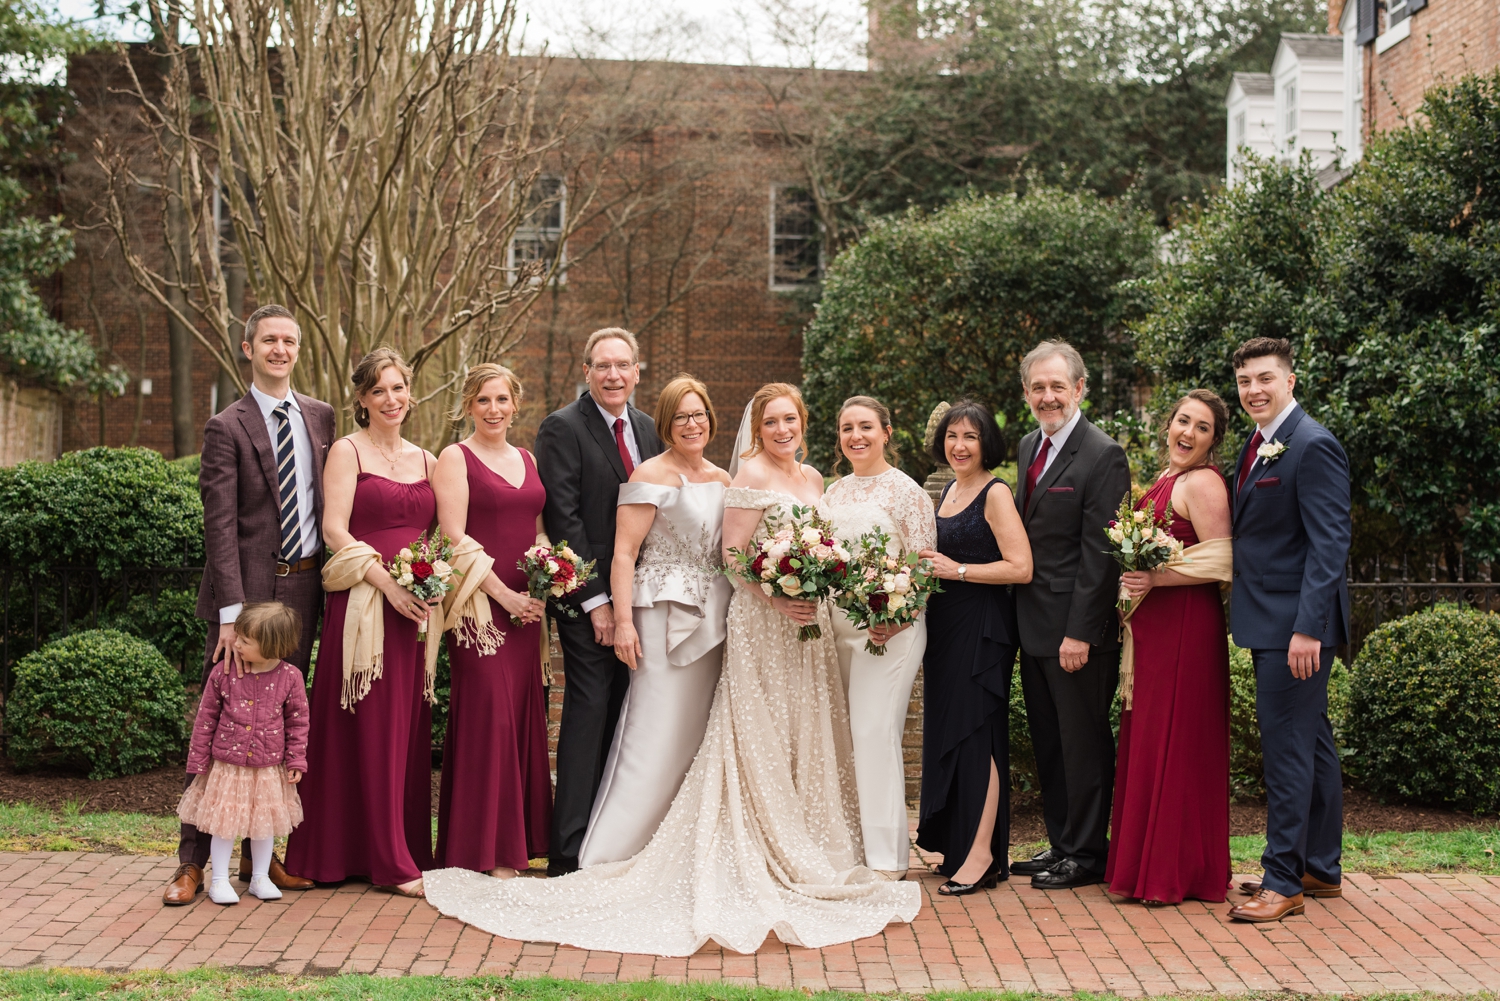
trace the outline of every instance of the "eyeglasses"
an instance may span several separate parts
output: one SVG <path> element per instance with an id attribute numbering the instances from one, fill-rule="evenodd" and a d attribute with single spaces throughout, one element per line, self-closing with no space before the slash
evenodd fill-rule
<path id="1" fill-rule="evenodd" d="M 674 427 L 684 427 L 690 422 L 700 425 L 708 425 L 708 414 L 704 411 L 700 410 L 690 413 L 681 413 L 675 414 L 672 418 L 672 423 Z"/>
<path id="2" fill-rule="evenodd" d="M 622 374 L 628 373 L 635 365 L 635 362 L 619 362 L 609 363 L 601 362 L 591 364 L 592 371 L 601 376 L 606 375 L 614 371 L 618 371 Z"/>

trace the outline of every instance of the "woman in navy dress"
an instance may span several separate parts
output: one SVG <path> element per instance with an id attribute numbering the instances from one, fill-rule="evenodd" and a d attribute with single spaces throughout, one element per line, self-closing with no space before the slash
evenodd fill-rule
<path id="1" fill-rule="evenodd" d="M 988 472 L 1004 460 L 1003 442 L 992 415 L 982 404 L 961 399 L 940 419 L 933 441 L 934 456 L 952 467 L 956 478 L 945 488 L 937 513 L 937 549 L 920 553 L 933 561 L 944 591 L 929 598 L 928 642 L 924 663 L 924 741 L 918 847 L 944 855 L 938 871 L 950 879 L 938 888 L 943 895 L 966 895 L 1008 878 L 1009 812 L 1008 712 L 1010 683 L 1019 641 L 1014 598 L 1009 585 L 1028 583 L 1032 574 L 1031 549 L 1009 487 Z"/>
<path id="2" fill-rule="evenodd" d="M 441 784 L 436 859 L 438 867 L 458 867 L 509 879 L 528 866 L 530 858 L 546 856 L 551 817 L 551 786 L 540 656 L 544 603 L 528 596 L 526 574 L 517 566 L 527 549 L 545 536 L 540 514 L 547 496 L 530 453 L 506 440 L 522 399 L 522 386 L 509 369 L 487 362 L 468 371 L 457 418 L 473 420 L 474 431 L 467 439 L 443 450 L 435 477 L 440 526 L 456 543 L 468 535 L 494 562 L 486 580 L 479 585 L 504 642 L 487 654 L 478 640 L 451 631 L 446 635 L 451 669 L 451 689 Z M 523 624 L 512 625 L 512 614 Z"/>

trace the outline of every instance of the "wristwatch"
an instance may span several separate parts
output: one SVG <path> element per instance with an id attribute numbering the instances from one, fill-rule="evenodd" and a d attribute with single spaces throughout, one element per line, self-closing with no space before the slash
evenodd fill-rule
<path id="1" fill-rule="evenodd" d="M 958 579 L 962 582 L 966 582 L 967 564 L 960 564 L 958 571 Z"/>

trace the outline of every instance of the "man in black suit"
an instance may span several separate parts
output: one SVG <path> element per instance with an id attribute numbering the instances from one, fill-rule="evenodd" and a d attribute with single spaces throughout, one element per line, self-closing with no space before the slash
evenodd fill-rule
<path id="1" fill-rule="evenodd" d="M 1084 418 L 1079 408 L 1086 391 L 1086 369 L 1079 353 L 1064 341 L 1039 343 L 1021 362 L 1024 395 L 1041 428 L 1024 437 L 1019 448 L 1017 503 L 1031 544 L 1034 566 L 1032 582 L 1017 587 L 1021 676 L 1029 726 L 1037 761 L 1049 849 L 1011 867 L 1013 872 L 1032 876 L 1033 887 L 1060 890 L 1104 881 L 1116 750 L 1108 713 L 1118 683 L 1120 644 L 1116 604 L 1120 570 L 1106 553 L 1105 529 L 1131 485 L 1128 461 L 1120 445 Z"/>
<path id="2" fill-rule="evenodd" d="M 577 401 L 545 417 L 535 439 L 536 466 L 548 493 L 542 517 L 553 542 L 564 540 L 586 559 L 596 560 L 597 577 L 565 600 L 582 614 L 577 618 L 560 617 L 556 620 L 564 660 L 565 686 L 557 752 L 557 777 L 547 875 L 556 877 L 574 870 L 629 679 L 627 667 L 614 656 L 614 616 L 608 591 L 615 537 L 618 490 L 638 464 L 663 451 L 652 418 L 628 403 L 640 379 L 638 343 L 631 333 L 621 328 L 604 328 L 591 334 L 585 345 L 583 370 L 588 389 Z"/>

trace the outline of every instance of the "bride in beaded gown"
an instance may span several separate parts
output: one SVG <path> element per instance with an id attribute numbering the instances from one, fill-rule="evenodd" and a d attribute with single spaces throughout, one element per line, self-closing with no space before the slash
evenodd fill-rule
<path id="1" fill-rule="evenodd" d="M 702 745 L 660 828 L 641 852 L 629 860 L 595 865 L 560 878 L 497 880 L 470 871 L 448 869 L 424 874 L 427 899 L 441 912 L 503 937 L 601 950 L 669 956 L 689 956 L 710 940 L 738 953 L 753 953 L 772 931 L 784 943 L 814 948 L 878 934 L 893 920 L 910 921 L 920 909 L 920 887 L 913 882 L 886 882 L 864 866 L 848 722 L 827 604 L 798 611 L 822 625 L 823 639 L 799 642 L 797 622 L 764 598 L 737 586 L 729 607 L 724 662 Z M 800 448 L 805 411 L 794 387 L 773 384 L 757 393 L 751 404 L 755 458 L 725 493 L 725 546 L 736 544 L 736 525 L 754 525 L 751 538 L 758 542 L 792 507 L 821 497 L 821 479 L 794 462 L 806 484 L 798 491 L 763 488 L 777 478 L 753 467 Z"/>

